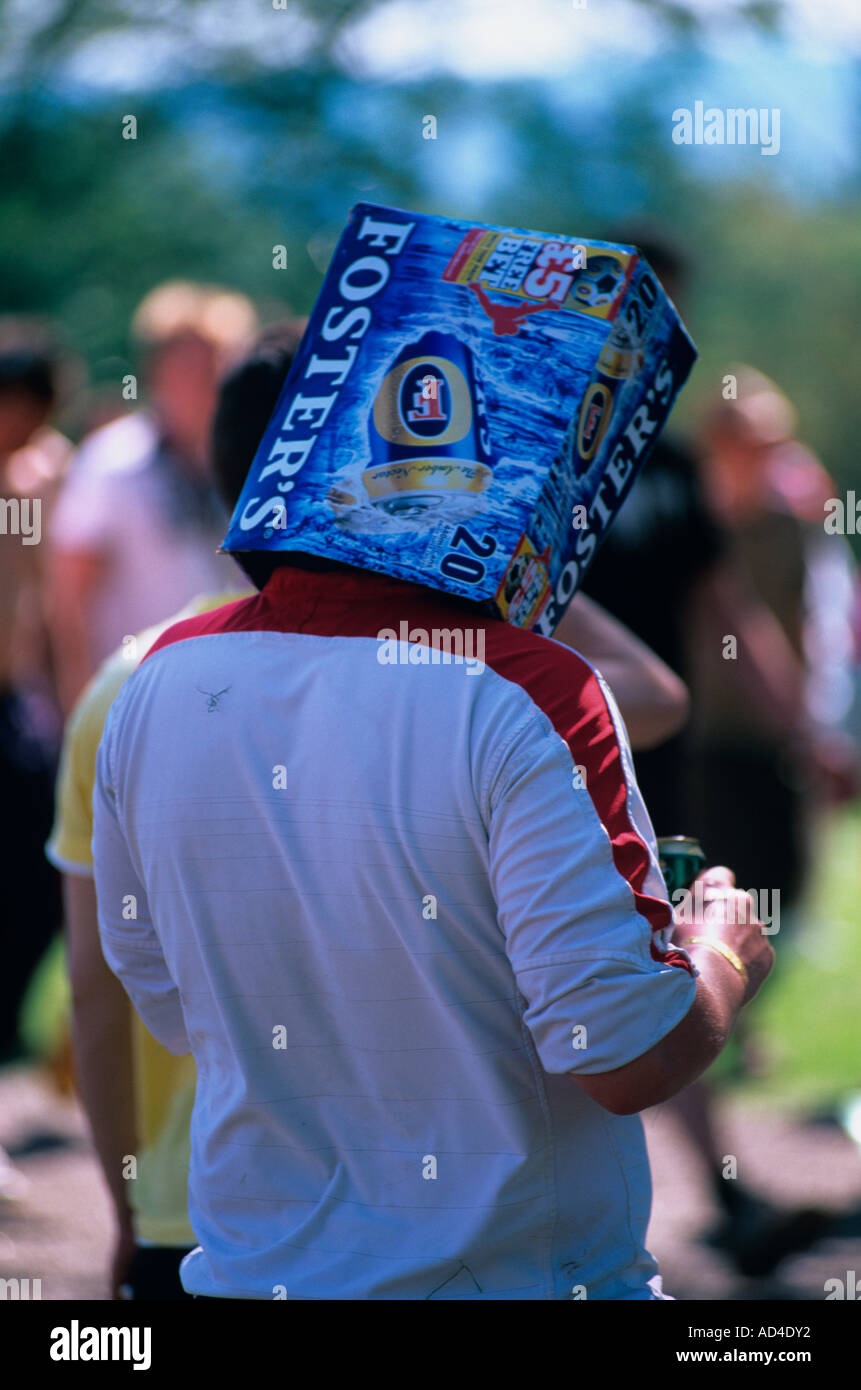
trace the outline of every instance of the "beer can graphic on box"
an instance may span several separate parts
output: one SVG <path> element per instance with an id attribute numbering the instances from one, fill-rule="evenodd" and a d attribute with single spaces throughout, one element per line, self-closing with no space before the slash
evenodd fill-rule
<path id="1" fill-rule="evenodd" d="M 469 349 L 453 337 L 430 331 L 416 344 L 407 344 L 384 377 L 375 398 L 369 424 L 371 464 L 361 476 L 370 502 L 388 515 L 419 518 L 451 501 L 477 497 L 486 491 L 493 473 L 483 395 Z"/>
<path id="2" fill-rule="evenodd" d="M 223 546 L 242 563 L 244 554 L 276 550 L 310 552 L 478 601 L 516 625 L 552 632 L 631 487 L 695 359 L 695 351 L 670 301 L 638 249 L 564 235 L 492 227 L 361 203 L 351 210 L 294 362 L 239 499 Z"/>

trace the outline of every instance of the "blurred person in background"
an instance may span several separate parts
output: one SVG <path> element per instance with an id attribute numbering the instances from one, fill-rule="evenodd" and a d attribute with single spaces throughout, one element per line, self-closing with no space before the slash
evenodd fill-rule
<path id="1" fill-rule="evenodd" d="M 708 503 L 726 535 L 727 554 L 748 608 L 767 614 L 768 623 L 760 622 L 764 652 L 780 664 L 794 711 L 792 720 L 781 720 L 767 702 L 754 700 L 740 660 L 739 625 L 730 614 L 703 607 L 688 631 L 688 676 L 693 691 L 689 765 L 689 829 L 716 859 L 728 854 L 741 885 L 756 892 L 760 913 L 783 943 L 799 906 L 811 864 L 815 816 L 825 802 L 851 795 L 854 754 L 842 726 L 851 699 L 851 558 L 843 538 L 825 535 L 823 505 L 835 488 L 819 461 L 792 438 L 796 420 L 792 404 L 767 377 L 747 367 L 736 367 L 722 376 L 735 392 L 708 411 L 703 430 L 703 480 Z M 711 1237 L 746 1275 L 766 1275 L 789 1254 L 804 1248 L 826 1232 L 827 1214 L 814 1208 L 782 1213 L 735 1182 L 714 1180 L 714 1189 L 722 1198 L 726 1219 Z M 756 1061 L 743 1027 L 714 1072 L 683 1101 L 716 1175 L 723 1147 L 715 1134 L 711 1087 L 746 1074 Z"/>
<path id="2" fill-rule="evenodd" d="M 189 1129 L 196 1075 L 192 1057 L 171 1055 L 154 1039 L 134 1012 L 123 987 L 104 962 L 99 936 L 92 864 L 92 795 L 96 756 L 107 712 L 125 679 L 164 629 L 184 617 L 209 610 L 234 597 L 221 594 L 197 598 L 177 615 L 139 635 L 134 645 L 134 661 L 123 647 L 105 662 L 79 699 L 67 723 L 53 832 L 46 853 L 64 873 L 68 959 L 72 990 L 75 1053 L 79 1090 L 118 1223 L 110 1281 L 114 1298 L 126 1287 L 136 1299 L 184 1299 L 177 1266 L 195 1243 L 187 1215 Z M 614 690 L 635 747 L 651 745 L 674 731 L 687 715 L 687 695 L 681 683 L 654 655 L 588 599 L 577 595 L 556 632 L 557 639 L 588 654 Z M 248 359 L 234 369 L 222 384 L 213 426 L 212 459 L 216 482 L 226 506 L 232 510 L 287 375 L 304 324 L 293 321 L 266 330 Z M 127 1154 L 138 1155 L 137 1179 L 132 1183 L 123 1177 Z M 244 579 L 237 570 L 237 589 Z"/>
<path id="3" fill-rule="evenodd" d="M 36 319 L 0 319 L 0 785 L 3 903 L 3 949 L 0 973 L 0 1061 L 18 1055 L 18 1013 L 32 972 L 60 922 L 59 879 L 45 866 L 41 849 L 50 824 L 59 730 L 43 602 L 43 540 L 51 507 L 71 454 L 71 444 L 50 424 L 58 402 L 65 363 L 51 329 Z"/>
<path id="4" fill-rule="evenodd" d="M 803 641 L 805 669 L 805 706 L 813 749 L 812 761 L 820 803 L 840 803 L 859 792 L 859 751 L 853 742 L 850 725 L 854 694 L 854 606 L 859 575 L 847 540 L 827 522 L 838 489 L 834 481 L 810 449 L 794 438 L 784 438 L 767 450 L 767 469 L 770 488 L 802 525 L 805 564 Z M 750 396 L 768 396 L 778 389 L 760 373 L 742 368 L 742 379 L 748 381 Z"/>
<path id="5" fill-rule="evenodd" d="M 84 442 L 73 461 L 53 517 L 50 535 L 50 595 L 52 628 L 62 703 L 67 711 L 99 663 L 126 637 L 167 616 L 197 593 L 219 591 L 236 579 L 228 559 L 215 553 L 223 537 L 227 518 L 207 470 L 207 448 L 218 379 L 252 337 L 257 320 L 249 299 L 220 287 L 177 281 L 158 286 L 144 299 L 133 318 L 132 333 L 139 357 L 148 404 L 96 430 Z"/>
<path id="6" fill-rule="evenodd" d="M 855 745 L 857 758 L 861 762 L 861 569 L 855 575 L 855 593 L 852 625 L 853 677 L 853 694 L 846 720 L 846 728 Z"/>
<path id="7" fill-rule="evenodd" d="M 852 751 L 840 730 L 851 700 L 853 562 L 845 540 L 824 530 L 824 503 L 836 488 L 818 460 L 793 440 L 796 413 L 788 399 L 766 376 L 745 366 L 726 374 L 735 378 L 737 398 L 722 400 L 707 415 L 703 435 L 703 477 L 712 508 L 723 524 L 734 563 L 749 590 L 777 621 L 796 662 L 797 719 L 794 728 L 782 727 L 768 708 L 751 701 L 726 640 L 733 628 L 720 633 L 708 614 L 690 633 L 691 673 L 696 694 L 692 727 L 692 811 L 696 830 L 714 855 L 730 854 L 741 883 L 780 893 L 780 912 L 790 914 L 801 898 L 811 857 L 814 816 L 827 797 L 852 793 Z M 740 805 L 735 791 L 739 785 L 756 786 L 757 796 Z"/>

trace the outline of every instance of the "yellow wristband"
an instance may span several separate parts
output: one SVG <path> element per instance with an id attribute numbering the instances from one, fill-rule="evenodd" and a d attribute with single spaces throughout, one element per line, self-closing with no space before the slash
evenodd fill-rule
<path id="1" fill-rule="evenodd" d="M 682 943 L 683 946 L 696 945 L 703 945 L 715 950 L 725 958 L 742 977 L 746 987 L 748 980 L 748 971 L 739 956 L 726 944 L 709 937 L 698 936 L 689 939 Z"/>

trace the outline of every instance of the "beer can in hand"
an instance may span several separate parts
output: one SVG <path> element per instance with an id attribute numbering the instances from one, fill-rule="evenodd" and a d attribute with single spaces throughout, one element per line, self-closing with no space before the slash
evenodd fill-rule
<path id="1" fill-rule="evenodd" d="M 706 867 L 706 856 L 698 840 L 694 838 L 679 835 L 657 838 L 659 862 L 671 902 L 675 893 L 689 888 L 699 873 Z"/>

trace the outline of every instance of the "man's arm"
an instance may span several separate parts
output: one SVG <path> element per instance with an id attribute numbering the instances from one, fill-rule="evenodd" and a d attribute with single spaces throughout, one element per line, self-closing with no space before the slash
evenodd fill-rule
<path id="1" fill-rule="evenodd" d="M 620 622 L 583 593 L 577 593 L 554 632 L 554 639 L 579 652 L 600 671 L 615 694 L 633 749 L 648 749 L 660 744 L 679 731 L 688 720 L 689 700 L 686 685 L 652 650 Z"/>
<path id="2" fill-rule="evenodd" d="M 634 778 L 629 749 L 610 696 L 574 656 L 543 677 L 555 728 L 539 715 L 515 729 L 495 774 L 490 799 L 489 840 L 490 875 L 500 923 L 519 992 L 526 1002 L 524 1017 L 545 1070 L 570 1076 L 590 1097 L 617 1114 L 631 1113 L 664 1100 L 689 1083 L 721 1051 L 742 1001 L 755 991 L 771 964 L 771 947 L 750 919 L 750 902 L 728 888 L 728 871 L 710 871 L 702 921 L 677 928 L 659 869 L 653 833 Z M 749 990 L 731 963 L 712 948 L 685 945 L 691 936 L 712 935 L 741 957 L 750 975 Z M 553 702 L 551 683 L 573 693 L 561 704 Z M 730 903 L 740 922 L 713 921 L 712 916 L 730 917 Z"/>
<path id="3" fill-rule="evenodd" d="M 731 565 L 724 563 L 709 569 L 692 599 L 691 623 L 710 635 L 717 647 L 726 634 L 736 635 L 738 646 L 737 669 L 752 704 L 761 710 L 775 729 L 789 739 L 803 731 L 805 721 L 803 668 L 774 613 L 742 582 Z"/>
<path id="4" fill-rule="evenodd" d="M 698 989 L 690 959 L 667 949 L 673 918 L 658 865 L 651 829 L 634 780 L 629 751 L 605 689 L 573 653 L 554 679 L 571 691 L 571 725 L 563 734 L 538 713 L 514 734 L 494 778 L 490 799 L 489 870 L 499 923 L 520 996 L 527 1002 L 523 1017 L 545 1070 L 553 1074 L 603 1074 L 625 1066 L 657 1045 L 688 1014 Z"/>
<path id="5" fill-rule="evenodd" d="M 67 957 L 72 997 L 72 1036 L 78 1093 L 91 1129 L 94 1146 L 115 1208 L 118 1230 L 112 1273 L 113 1293 L 116 1297 L 134 1246 L 133 1219 L 123 1170 L 126 1157 L 137 1153 L 130 1002 L 121 984 L 105 963 L 99 939 L 95 887 L 90 877 L 65 874 L 64 891 Z"/>
<path id="6" fill-rule="evenodd" d="M 597 1102 L 615 1114 L 631 1114 L 666 1101 L 696 1080 L 719 1055 L 727 1041 L 741 1008 L 752 999 L 772 968 L 774 953 L 753 913 L 750 898 L 732 888 L 733 877 L 729 870 L 715 867 L 700 875 L 707 910 L 700 919 L 676 928 L 674 936 L 680 946 L 691 937 L 706 936 L 730 949 L 747 971 L 747 980 L 734 964 L 711 946 L 700 944 L 685 946 L 695 961 L 699 973 L 696 996 L 688 1013 L 657 1045 L 625 1066 L 600 1075 L 573 1075 L 573 1079 Z"/>

